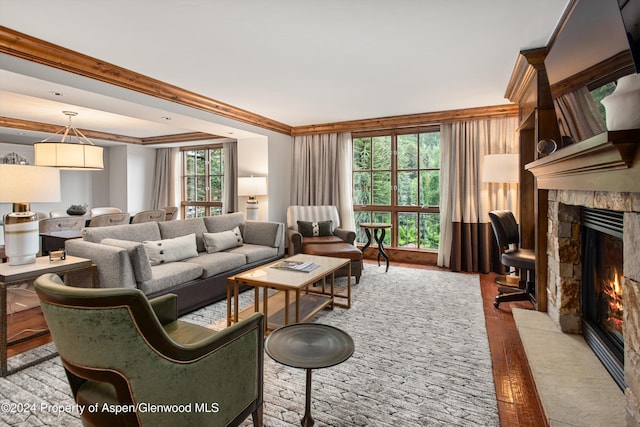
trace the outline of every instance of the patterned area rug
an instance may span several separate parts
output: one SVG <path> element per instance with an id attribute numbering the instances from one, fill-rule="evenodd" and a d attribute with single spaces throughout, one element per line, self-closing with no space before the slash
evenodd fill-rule
<path id="1" fill-rule="evenodd" d="M 387 274 L 382 267 L 366 263 L 360 284 L 353 286 L 352 309 L 338 308 L 320 313 L 314 321 L 339 327 L 352 336 L 356 346 L 354 355 L 341 365 L 313 371 L 312 414 L 317 426 L 499 426 L 496 400 L 478 276 L 438 271 L 391 267 Z M 81 425 L 77 414 L 62 407 L 74 404 L 58 357 L 0 380 L 0 420 L 7 425 Z M 299 426 L 305 403 L 305 370 L 285 367 L 265 356 L 264 405 L 265 426 Z M 226 313 L 226 303 L 222 302 L 189 314 L 182 319 L 204 325 L 219 324 Z M 252 303 L 253 291 L 241 294 L 241 307 Z M 5 410 L 10 403 L 24 406 L 13 414 Z M 51 347 L 44 346 L 36 350 L 39 355 L 51 351 Z M 251 416 L 241 425 L 252 426 Z"/>

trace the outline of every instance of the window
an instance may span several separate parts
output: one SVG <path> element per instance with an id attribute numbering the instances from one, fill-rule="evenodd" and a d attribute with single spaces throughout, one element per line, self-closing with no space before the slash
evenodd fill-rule
<path id="1" fill-rule="evenodd" d="M 224 182 L 224 158 L 222 144 L 213 146 L 182 149 L 182 202 L 183 218 L 192 218 L 222 214 L 222 209 Z"/>
<path id="2" fill-rule="evenodd" d="M 440 197 L 440 134 L 438 128 L 414 133 L 363 136 L 365 135 L 353 135 L 353 194 L 356 225 L 366 222 L 383 222 L 392 224 L 391 232 L 385 236 L 384 246 L 411 249 L 437 249 L 440 235 L 439 203 Z M 366 237 L 363 231 L 357 226 L 357 242 L 366 242 Z"/>

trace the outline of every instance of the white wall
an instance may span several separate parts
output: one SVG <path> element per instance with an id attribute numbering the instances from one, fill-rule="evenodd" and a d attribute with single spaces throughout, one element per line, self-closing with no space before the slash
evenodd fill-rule
<path id="1" fill-rule="evenodd" d="M 151 208 L 154 171 L 155 167 L 156 150 L 152 148 L 147 148 L 139 146 L 130 145 L 126 147 L 127 149 L 127 211 L 132 214 Z"/>

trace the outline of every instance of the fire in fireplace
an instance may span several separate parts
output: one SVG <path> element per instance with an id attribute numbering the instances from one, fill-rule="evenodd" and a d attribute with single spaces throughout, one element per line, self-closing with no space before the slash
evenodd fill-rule
<path id="1" fill-rule="evenodd" d="M 582 254 L 583 275 L 581 297 L 581 302 L 583 317 L 583 333 L 587 342 L 621 388 L 625 388 L 624 373 L 623 301 L 622 291 L 623 269 L 623 213 L 611 211 L 583 208 L 582 213 Z"/>

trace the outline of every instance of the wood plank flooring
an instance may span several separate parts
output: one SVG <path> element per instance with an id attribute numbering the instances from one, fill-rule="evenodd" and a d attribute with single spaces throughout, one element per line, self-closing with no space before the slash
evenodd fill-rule
<path id="1" fill-rule="evenodd" d="M 485 314 L 485 318 L 493 366 L 494 378 L 500 421 L 502 427 L 548 427 L 519 336 L 517 332 L 511 311 L 514 307 L 532 309 L 531 303 L 523 302 L 503 303 L 498 310 L 492 305 L 497 291 L 494 273 L 484 275 L 480 275 L 480 282 Z M 13 346 L 9 351 L 9 358 L 13 355 L 50 341 L 50 335 L 45 336 Z M 9 336 L 17 329 L 24 327 L 25 318 L 30 314 L 33 321 L 33 313 L 29 310 L 15 317 L 9 326 Z M 439 269 L 439 267 L 410 264 L 392 263 L 388 274 L 393 274 L 393 266 L 432 269 Z M 36 313 L 36 323 L 30 323 L 30 328 L 39 328 L 43 326 L 44 322 L 41 314 Z M 369 264 L 375 261 L 364 260 Z"/>

